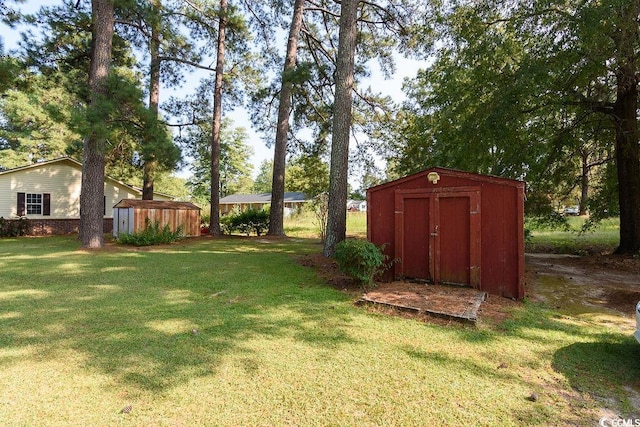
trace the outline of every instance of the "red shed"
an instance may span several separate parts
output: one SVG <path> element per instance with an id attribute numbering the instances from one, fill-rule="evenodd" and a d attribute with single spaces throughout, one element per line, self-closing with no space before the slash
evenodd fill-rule
<path id="1" fill-rule="evenodd" d="M 441 168 L 432 168 L 367 190 L 367 238 L 376 245 L 386 245 L 385 252 L 390 258 L 397 260 L 384 277 L 388 280 L 409 278 L 420 279 L 435 283 L 448 283 L 468 286 L 493 294 L 520 299 L 524 298 L 524 182 L 520 181 Z"/>

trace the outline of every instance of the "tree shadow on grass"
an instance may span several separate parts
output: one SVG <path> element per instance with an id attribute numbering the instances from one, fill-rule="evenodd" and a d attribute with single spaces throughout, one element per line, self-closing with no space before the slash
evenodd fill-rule
<path id="1" fill-rule="evenodd" d="M 227 354 L 237 355 L 248 363 L 247 369 L 257 371 L 260 358 L 252 358 L 252 352 L 259 352 L 247 342 L 255 339 L 277 348 L 280 338 L 292 339 L 310 346 L 335 347 L 352 341 L 348 328 L 350 321 L 347 298 L 336 291 L 320 285 L 313 272 L 297 264 L 289 255 L 305 248 L 281 242 L 270 245 L 249 243 L 247 248 L 236 248 L 237 242 L 208 240 L 191 246 L 187 244 L 158 250 L 136 251 L 114 248 L 104 252 L 59 251 L 51 250 L 36 259 L 29 256 L 15 255 L 10 266 L 0 273 L 0 300 L 10 314 L 1 317 L 0 366 L 20 362 L 10 354 L 23 354 L 22 349 L 37 348 L 37 360 L 56 360 L 69 350 L 84 354 L 84 367 L 112 376 L 116 382 L 152 391 L 160 391 L 215 372 Z"/>
<path id="2" fill-rule="evenodd" d="M 604 339 L 610 335 L 610 334 L 599 329 L 586 328 L 585 325 L 572 321 L 570 317 L 559 314 L 554 310 L 541 303 L 536 303 L 527 302 L 523 308 L 514 312 L 513 316 L 498 326 L 497 330 L 514 337 L 545 343 L 553 343 L 557 341 L 557 337 L 550 333 L 559 333 L 573 337 L 577 337 L 588 340 L 599 340 Z"/>
<path id="3" fill-rule="evenodd" d="M 640 416 L 640 408 L 637 401 L 640 394 L 640 346 L 633 338 L 620 335 L 615 335 L 608 339 L 595 342 L 579 342 L 560 348 L 553 356 L 552 365 L 555 370 L 563 374 L 568 380 L 572 388 L 580 392 L 585 392 L 606 400 L 614 405 L 623 412 L 623 417 L 632 416 L 636 417 Z"/>

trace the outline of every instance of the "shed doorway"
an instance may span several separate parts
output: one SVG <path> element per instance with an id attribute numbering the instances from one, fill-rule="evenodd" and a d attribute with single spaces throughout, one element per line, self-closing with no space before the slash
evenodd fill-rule
<path id="1" fill-rule="evenodd" d="M 130 213 L 128 209 L 114 209 L 114 219 L 117 218 L 117 225 L 117 230 L 116 228 L 117 234 L 115 235 L 127 234 L 132 227 L 129 222 L 129 213 Z"/>
<path id="2" fill-rule="evenodd" d="M 394 263 L 394 271 L 396 278 L 407 278 L 425 280 L 432 283 L 453 284 L 480 288 L 480 235 L 480 189 L 476 187 L 457 187 L 451 188 L 395 190 L 395 245 L 399 262 Z"/>

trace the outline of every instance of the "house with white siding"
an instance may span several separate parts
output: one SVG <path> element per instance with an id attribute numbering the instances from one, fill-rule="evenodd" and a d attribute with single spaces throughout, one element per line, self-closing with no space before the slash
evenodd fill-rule
<path id="1" fill-rule="evenodd" d="M 47 234 L 64 234 L 78 231 L 80 214 L 80 198 L 82 174 L 82 164 L 68 157 L 64 157 L 48 161 L 41 162 L 0 172 L 0 217 L 7 219 L 26 217 L 29 221 L 30 234 L 38 235 Z M 105 232 L 111 232 L 113 225 L 113 206 L 123 199 L 142 199 L 142 190 L 105 176 L 104 191 L 104 220 Z M 174 200 L 171 196 L 154 192 L 154 200 Z"/>

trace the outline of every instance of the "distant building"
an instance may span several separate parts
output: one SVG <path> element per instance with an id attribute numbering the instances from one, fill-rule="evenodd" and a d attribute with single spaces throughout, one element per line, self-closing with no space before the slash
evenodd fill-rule
<path id="1" fill-rule="evenodd" d="M 227 214 L 235 209 L 241 211 L 252 209 L 260 210 L 271 205 L 271 193 L 261 193 L 259 194 L 235 194 L 224 197 L 220 199 L 219 208 L 221 214 Z M 300 192 L 285 192 L 284 197 L 284 202 L 285 214 L 289 213 L 294 210 L 299 209 L 306 203 L 310 201 L 304 193 Z"/>
<path id="2" fill-rule="evenodd" d="M 366 211 L 366 201 L 360 200 L 348 200 L 347 203 L 347 211 Z"/>

